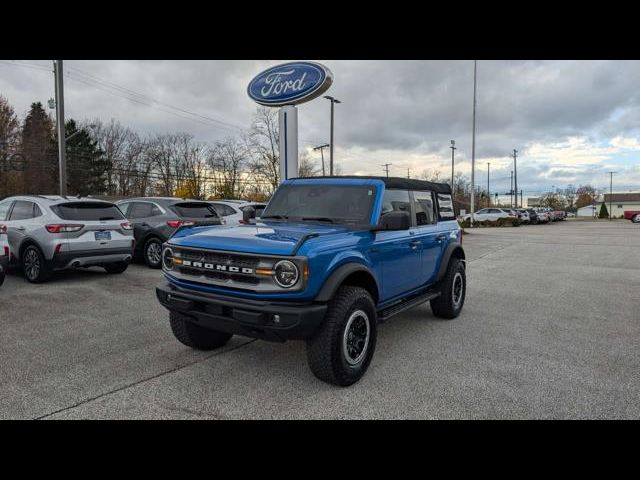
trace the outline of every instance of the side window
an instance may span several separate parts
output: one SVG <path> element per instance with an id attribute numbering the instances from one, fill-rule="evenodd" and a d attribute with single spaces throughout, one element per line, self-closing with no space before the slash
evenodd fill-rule
<path id="1" fill-rule="evenodd" d="M 443 220 L 454 219 L 455 215 L 452 196 L 449 194 L 437 194 L 438 204 L 439 218 Z"/>
<path id="2" fill-rule="evenodd" d="M 151 217 L 152 216 L 153 204 L 146 202 L 133 202 L 130 207 L 128 217 L 132 219 Z"/>
<path id="3" fill-rule="evenodd" d="M 33 203 L 33 218 L 35 218 L 39 217 L 43 215 L 41 210 L 37 204 L 35 203 Z"/>
<path id="4" fill-rule="evenodd" d="M 385 190 L 383 198 L 381 216 L 382 216 L 393 211 L 405 211 L 410 213 L 410 203 L 409 192 L 406 190 Z"/>
<path id="5" fill-rule="evenodd" d="M 28 201 L 19 201 L 19 200 L 15 202 L 13 210 L 12 209 L 10 220 L 23 220 L 33 218 L 33 203 Z"/>
<path id="6" fill-rule="evenodd" d="M 0 221 L 6 220 L 7 218 L 8 212 L 13 201 L 11 200 L 6 200 L 8 201 L 0 202 Z"/>
<path id="7" fill-rule="evenodd" d="M 416 217 L 416 223 L 418 226 L 431 224 L 435 223 L 435 211 L 434 207 L 433 196 L 431 192 L 419 191 L 415 191 L 413 192 Z"/>
<path id="8" fill-rule="evenodd" d="M 236 212 L 233 208 L 227 205 L 223 204 L 215 203 L 211 204 L 218 214 L 218 215 L 223 216 L 227 216 L 235 214 Z"/>
<path id="9" fill-rule="evenodd" d="M 125 217 L 128 217 L 128 213 L 127 211 L 129 208 L 131 203 L 129 202 L 123 202 L 125 203 L 120 203 L 116 205 L 121 211 Z"/>
<path id="10" fill-rule="evenodd" d="M 151 214 L 152 216 L 156 216 L 161 215 L 163 214 L 159 207 L 157 205 L 153 204 Z"/>

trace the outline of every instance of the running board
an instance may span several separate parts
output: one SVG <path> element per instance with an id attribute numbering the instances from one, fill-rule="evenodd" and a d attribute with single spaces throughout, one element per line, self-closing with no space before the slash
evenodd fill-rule
<path id="1" fill-rule="evenodd" d="M 382 323 L 394 316 L 407 310 L 440 296 L 440 292 L 428 291 L 428 292 L 415 296 L 409 298 L 391 306 L 379 311 L 377 315 L 378 319 L 378 322 Z"/>

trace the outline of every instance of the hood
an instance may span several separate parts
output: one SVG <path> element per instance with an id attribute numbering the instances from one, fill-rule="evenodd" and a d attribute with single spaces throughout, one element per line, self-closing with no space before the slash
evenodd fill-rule
<path id="1" fill-rule="evenodd" d="M 309 223 L 300 224 L 273 222 L 249 225 L 204 227 L 182 228 L 168 242 L 172 244 L 190 248 L 234 251 L 246 253 L 254 253 L 274 255 L 292 255 L 301 239 L 308 234 L 317 233 L 321 236 L 349 232 L 347 228 L 341 226 L 313 224 Z"/>

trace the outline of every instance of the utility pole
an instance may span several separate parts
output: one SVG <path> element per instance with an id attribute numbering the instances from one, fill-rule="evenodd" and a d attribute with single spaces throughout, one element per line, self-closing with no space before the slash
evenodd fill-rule
<path id="1" fill-rule="evenodd" d="M 614 173 L 618 173 L 616 172 L 611 171 L 610 173 L 610 198 L 609 217 L 610 222 L 612 219 L 612 178 Z"/>
<path id="2" fill-rule="evenodd" d="M 523 208 L 523 191 L 521 188 L 520 195 L 520 208 Z"/>
<path id="3" fill-rule="evenodd" d="M 473 226 L 474 215 L 475 211 L 475 197 L 474 193 L 475 185 L 475 145 L 476 123 L 476 101 L 477 79 L 477 60 L 474 60 L 474 77 L 473 100 L 473 111 L 472 134 L 472 158 L 471 181 L 472 190 L 471 201 L 470 210 L 471 208 L 470 225 Z"/>
<path id="4" fill-rule="evenodd" d="M 490 186 L 490 164 L 491 163 L 487 162 L 487 196 L 489 204 L 488 203 L 489 208 L 491 205 Z"/>
<path id="5" fill-rule="evenodd" d="M 510 198 L 510 207 L 513 207 L 513 196 L 514 192 L 513 179 L 514 179 L 513 175 L 514 173 L 512 169 L 511 174 L 511 179 Z"/>
<path id="6" fill-rule="evenodd" d="M 338 103 L 342 103 L 341 101 L 331 96 L 323 96 L 331 102 L 330 116 L 331 116 L 330 123 L 330 176 L 333 176 L 334 156 L 334 104 Z"/>
<path id="7" fill-rule="evenodd" d="M 326 176 L 325 167 L 325 165 L 323 153 L 324 148 L 330 147 L 329 146 L 329 144 L 324 144 L 313 148 L 314 151 L 319 150 L 320 150 L 321 154 L 322 164 L 322 170 L 323 176 Z"/>
<path id="8" fill-rule="evenodd" d="M 407 168 L 407 178 L 410 179 L 410 168 Z"/>
<path id="9" fill-rule="evenodd" d="M 517 194 L 518 190 L 517 177 L 517 150 L 515 149 L 513 150 L 514 168 L 514 179 L 515 199 L 515 208 L 518 208 L 518 201 Z"/>
<path id="10" fill-rule="evenodd" d="M 454 185 L 454 152 L 456 149 L 455 144 L 455 140 L 451 140 L 451 146 L 448 148 L 451 148 L 451 189 L 453 193 Z"/>
<path id="11" fill-rule="evenodd" d="M 391 163 L 387 163 L 382 165 L 381 165 L 384 170 L 385 168 L 386 174 L 387 179 L 389 176 L 389 166 L 393 165 Z"/>
<path id="12" fill-rule="evenodd" d="M 57 124 L 58 147 L 59 161 L 59 192 L 62 197 L 67 196 L 66 153 L 64 107 L 63 70 L 63 60 L 57 60 L 53 62 L 54 67 L 55 89 L 55 97 Z"/>

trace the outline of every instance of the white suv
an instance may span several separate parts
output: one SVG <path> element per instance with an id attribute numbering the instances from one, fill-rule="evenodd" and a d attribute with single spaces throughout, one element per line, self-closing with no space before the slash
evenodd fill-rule
<path id="1" fill-rule="evenodd" d="M 256 213 L 256 217 L 260 217 L 266 205 L 265 203 L 261 203 L 249 202 L 241 200 L 216 200 L 209 202 L 220 216 L 222 217 L 227 225 L 235 225 L 244 223 L 243 217 L 243 213 L 246 208 L 251 207 L 255 209 Z"/>
<path id="2" fill-rule="evenodd" d="M 6 225 L 0 223 L 0 286 L 4 283 L 5 276 L 9 261 L 10 253 L 7 235 L 7 229 Z"/>

